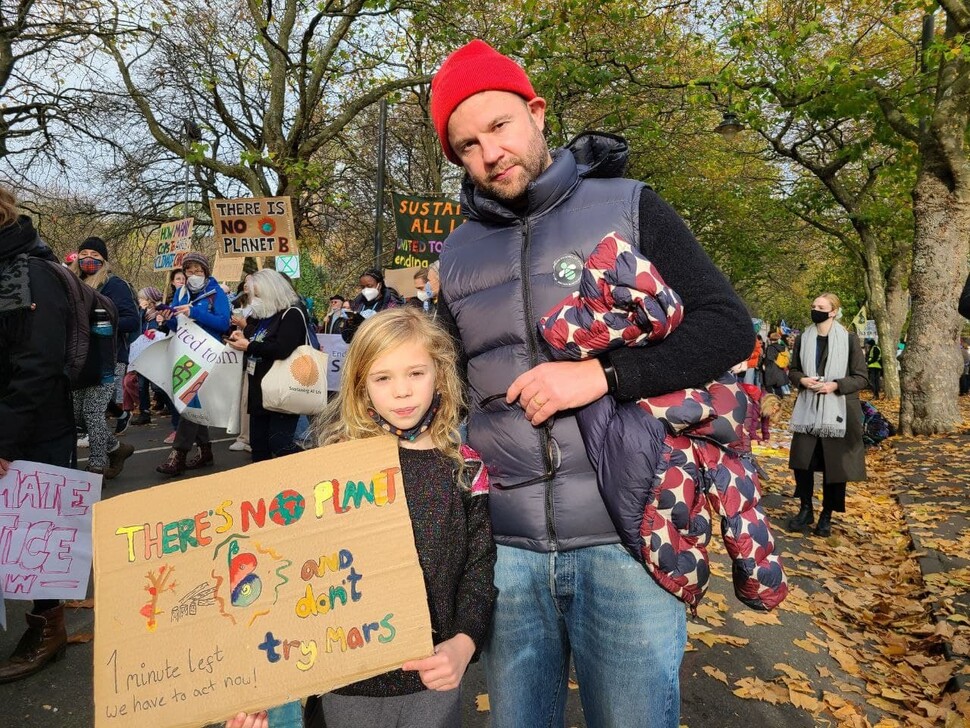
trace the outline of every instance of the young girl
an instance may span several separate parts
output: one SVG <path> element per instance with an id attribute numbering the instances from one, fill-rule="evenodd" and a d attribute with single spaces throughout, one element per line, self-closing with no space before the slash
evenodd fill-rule
<path id="1" fill-rule="evenodd" d="M 488 513 L 488 484 L 482 464 L 473 451 L 461 445 L 458 430 L 463 403 L 462 386 L 456 369 L 456 354 L 451 338 L 418 308 L 398 308 L 378 313 L 360 326 L 346 355 L 340 392 L 321 419 L 317 437 L 321 445 L 391 433 L 399 438 L 399 454 L 416 547 L 426 584 L 435 655 L 405 663 L 402 668 L 321 695 L 320 704 L 328 728 L 358 727 L 387 728 L 404 725 L 450 728 L 462 724 L 458 687 L 466 669 L 488 634 L 494 600 L 493 571 L 496 553 Z M 226 723 L 227 728 L 266 727 L 265 714 L 240 714 Z"/>
<path id="2" fill-rule="evenodd" d="M 748 396 L 748 406 L 744 426 L 742 432 L 742 449 L 750 453 L 752 442 L 758 442 L 770 444 L 771 436 L 770 426 L 780 418 L 782 401 L 778 395 L 766 393 L 760 386 L 742 383 L 741 387 Z"/>

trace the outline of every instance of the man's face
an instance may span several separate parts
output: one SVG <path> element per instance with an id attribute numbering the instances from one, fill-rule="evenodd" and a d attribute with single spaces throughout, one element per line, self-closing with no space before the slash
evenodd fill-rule
<path id="1" fill-rule="evenodd" d="M 534 181 L 552 162 L 543 136 L 545 101 L 538 97 L 527 102 L 515 94 L 498 91 L 486 91 L 471 96 L 458 106 L 449 119 L 448 128 L 449 142 L 476 187 L 486 195 L 504 202 L 511 202 L 521 197 L 530 182 Z"/>
<path id="2" fill-rule="evenodd" d="M 341 309 L 342 305 L 342 301 L 339 299 L 330 299 L 330 306 L 331 310 L 337 310 Z"/>

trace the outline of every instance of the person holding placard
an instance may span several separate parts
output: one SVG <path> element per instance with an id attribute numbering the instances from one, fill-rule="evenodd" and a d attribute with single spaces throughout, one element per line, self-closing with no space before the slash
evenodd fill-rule
<path id="1" fill-rule="evenodd" d="M 0 476 L 5 475 L 12 460 L 24 460 L 71 468 L 75 459 L 75 436 L 71 386 L 65 369 L 68 325 L 71 310 L 66 291 L 51 266 L 60 264 L 47 245 L 39 237 L 29 217 L 18 215 L 14 195 L 0 187 L 0 356 Z M 0 667 L 0 683 L 12 682 L 35 673 L 63 655 L 67 644 L 63 605 L 57 600 L 35 601 L 26 618 L 28 627 L 11 656 Z"/>
<path id="2" fill-rule="evenodd" d="M 177 331 L 178 315 L 183 315 L 193 320 L 209 334 L 218 338 L 227 333 L 230 327 L 231 307 L 227 296 L 218 282 L 210 276 L 211 269 L 208 259 L 200 253 L 190 252 L 183 257 L 183 270 L 186 277 L 186 285 L 176 290 L 171 308 L 164 310 L 162 316 L 168 331 Z M 170 476 L 180 475 L 185 471 L 213 465 L 213 457 L 208 428 L 182 417 L 179 422 L 172 450 L 165 462 L 156 467 L 156 471 L 163 475 Z M 191 461 L 187 456 L 194 443 L 198 444 L 199 452 Z"/>
<path id="3" fill-rule="evenodd" d="M 417 553 L 425 578 L 435 654 L 405 663 L 402 668 L 323 694 L 314 708 L 321 709 L 327 728 L 389 728 L 400 725 L 420 725 L 429 728 L 453 728 L 461 724 L 459 685 L 469 663 L 477 655 L 489 631 L 496 592 L 492 582 L 495 552 L 488 512 L 488 477 L 475 451 L 461 444 L 458 427 L 465 406 L 455 347 L 449 335 L 414 307 L 380 313 L 361 325 L 347 353 L 340 392 L 316 425 L 320 445 L 392 434 L 399 438 L 399 455 Z M 226 723 L 227 728 L 264 725 L 265 715 L 241 713 Z M 307 728 L 315 725 L 312 709 L 308 715 Z"/>

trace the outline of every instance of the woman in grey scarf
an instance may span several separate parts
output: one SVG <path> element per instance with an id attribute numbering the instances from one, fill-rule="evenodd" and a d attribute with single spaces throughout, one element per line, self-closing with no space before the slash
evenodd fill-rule
<path id="1" fill-rule="evenodd" d="M 811 315 L 813 322 L 795 342 L 788 378 L 799 393 L 791 419 L 793 435 L 789 465 L 793 469 L 796 483 L 795 496 L 801 499 L 801 509 L 788 523 L 788 530 L 800 531 L 814 523 L 812 498 L 815 472 L 823 472 L 823 493 L 822 510 L 813 534 L 820 536 L 830 536 L 832 511 L 844 512 L 846 482 L 866 480 L 861 409 L 857 393 L 868 385 L 865 355 L 856 335 L 847 331 L 837 320 L 840 314 L 841 301 L 834 293 L 823 293 L 813 301 Z"/>

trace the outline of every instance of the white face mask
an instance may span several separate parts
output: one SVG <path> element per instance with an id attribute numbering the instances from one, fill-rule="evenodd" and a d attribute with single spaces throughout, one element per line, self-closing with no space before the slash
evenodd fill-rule
<path id="1" fill-rule="evenodd" d="M 251 297 L 249 307 L 253 317 L 261 319 L 266 317 L 266 305 L 259 297 Z"/>
<path id="2" fill-rule="evenodd" d="M 431 296 L 427 291 L 423 289 L 419 289 L 416 293 L 417 298 L 422 302 L 426 302 L 426 301 L 430 300 Z"/>
<path id="3" fill-rule="evenodd" d="M 199 291 L 204 285 L 207 277 L 200 275 L 190 275 L 186 280 L 186 284 L 191 291 Z"/>
<path id="4" fill-rule="evenodd" d="M 379 294 L 379 289 L 372 287 L 366 287 L 361 289 L 361 293 L 365 299 L 369 302 L 376 300 Z"/>

